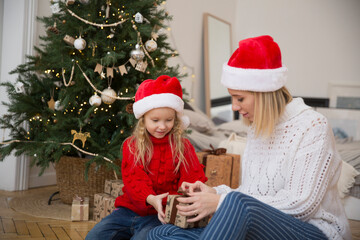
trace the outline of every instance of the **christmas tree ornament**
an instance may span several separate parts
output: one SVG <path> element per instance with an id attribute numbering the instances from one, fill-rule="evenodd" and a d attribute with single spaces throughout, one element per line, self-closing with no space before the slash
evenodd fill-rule
<path id="1" fill-rule="evenodd" d="M 157 49 L 157 45 L 156 41 L 155 41 L 152 39 L 145 42 L 145 47 L 148 52 L 152 52 L 156 50 Z"/>
<path id="2" fill-rule="evenodd" d="M 80 3 L 84 4 L 88 4 L 89 2 L 89 0 L 79 0 Z"/>
<path id="3" fill-rule="evenodd" d="M 113 78 L 114 76 L 114 68 L 112 67 L 107 67 L 106 72 L 108 73 L 106 75 L 109 79 L 109 77 Z"/>
<path id="4" fill-rule="evenodd" d="M 101 96 L 101 100 L 106 104 L 112 104 L 116 99 L 117 95 L 116 93 L 112 88 L 108 87 L 108 88 L 103 90 Z"/>
<path id="5" fill-rule="evenodd" d="M 72 36 L 66 35 L 65 35 L 63 39 L 66 43 L 72 46 L 74 45 L 75 40 Z"/>
<path id="6" fill-rule="evenodd" d="M 61 11 L 59 3 L 54 3 L 56 4 L 52 4 L 50 7 L 52 11 L 53 14 L 59 13 Z"/>
<path id="7" fill-rule="evenodd" d="M 100 96 L 99 96 L 95 93 L 94 95 L 90 97 L 89 102 L 91 106 L 95 106 L 97 107 L 101 105 L 102 101 Z"/>
<path id="8" fill-rule="evenodd" d="M 71 5 L 75 3 L 75 0 L 66 0 L 66 5 Z"/>
<path id="9" fill-rule="evenodd" d="M 82 148 L 84 148 L 86 140 L 88 139 L 86 138 L 90 138 L 90 132 L 87 132 L 83 133 L 82 134 L 81 129 L 79 133 L 75 130 L 71 130 L 71 135 L 74 135 L 73 139 L 72 144 L 74 144 L 75 140 L 81 140 L 82 142 Z"/>
<path id="10" fill-rule="evenodd" d="M 59 34 L 59 31 L 56 26 L 56 22 L 54 22 L 54 25 L 48 28 L 47 31 L 50 32 L 54 33 L 55 34 Z"/>
<path id="11" fill-rule="evenodd" d="M 19 82 L 15 84 L 15 89 L 16 93 L 25 93 L 25 91 L 24 84 L 21 82 Z"/>
<path id="12" fill-rule="evenodd" d="M 79 50 L 81 50 L 85 49 L 86 45 L 86 42 L 81 36 L 75 40 L 74 43 L 74 47 Z"/>
<path id="13" fill-rule="evenodd" d="M 145 61 L 141 61 L 139 62 L 138 62 L 135 68 L 136 70 L 141 72 L 145 72 L 148 65 L 149 64 Z"/>
<path id="14" fill-rule="evenodd" d="M 130 103 L 126 105 L 126 112 L 130 114 L 133 114 L 133 103 Z"/>
<path id="15" fill-rule="evenodd" d="M 142 61 L 144 59 L 145 55 L 145 53 L 140 49 L 140 45 L 138 44 L 136 44 L 135 49 L 130 52 L 130 57 L 135 60 L 138 61 Z"/>
<path id="16" fill-rule="evenodd" d="M 128 73 L 125 67 L 125 65 L 121 65 L 120 67 L 119 65 L 119 70 L 122 77 L 123 75 Z"/>
<path id="17" fill-rule="evenodd" d="M 55 102 L 53 97 L 51 97 L 51 99 L 47 102 L 49 109 L 54 110 L 55 110 Z"/>
<path id="18" fill-rule="evenodd" d="M 135 22 L 139 23 L 143 23 L 143 21 L 144 19 L 142 14 L 138 12 L 135 14 Z"/>
<path id="19" fill-rule="evenodd" d="M 61 105 L 61 101 L 60 100 L 56 100 L 58 101 L 55 101 L 55 105 L 54 106 L 55 110 L 60 111 L 62 111 L 64 108 L 65 107 Z"/>
<path id="20" fill-rule="evenodd" d="M 94 72 L 98 72 L 100 75 L 102 73 L 103 67 L 101 64 L 97 63 L 95 68 L 94 71 Z"/>
<path id="21" fill-rule="evenodd" d="M 110 8 L 111 2 L 112 1 L 108 0 L 106 2 L 107 5 L 105 13 L 105 18 L 108 19 L 110 14 Z"/>

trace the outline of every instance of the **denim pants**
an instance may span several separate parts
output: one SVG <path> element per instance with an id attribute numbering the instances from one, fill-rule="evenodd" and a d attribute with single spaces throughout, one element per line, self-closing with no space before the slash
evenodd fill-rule
<path id="1" fill-rule="evenodd" d="M 145 240 L 149 231 L 153 228 L 157 226 L 161 225 L 161 223 L 158 219 L 157 215 L 140 216 L 131 210 L 121 207 L 116 209 L 109 215 L 96 224 L 90 232 L 86 235 L 86 240 L 113 240 L 128 239 Z"/>
<path id="2" fill-rule="evenodd" d="M 183 229 L 170 224 L 163 225 L 155 228 L 150 231 L 148 236 L 148 240 L 155 240 L 159 239 L 166 240 L 195 240 L 199 239 L 208 240 L 219 240 L 256 239 L 260 239 L 264 240 L 269 239 L 279 240 L 290 239 L 314 239 L 323 240 L 327 239 L 323 232 L 313 225 L 302 221 L 280 211 L 254 198 L 239 192 L 231 192 L 225 198 L 219 209 L 216 212 L 207 226 L 203 228 Z"/>

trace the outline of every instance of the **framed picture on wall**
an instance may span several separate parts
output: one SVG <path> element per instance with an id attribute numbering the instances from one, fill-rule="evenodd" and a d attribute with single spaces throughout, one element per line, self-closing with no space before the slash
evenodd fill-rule
<path id="1" fill-rule="evenodd" d="M 331 83 L 329 87 L 330 97 L 330 107 L 335 108 L 356 109 L 360 109 L 360 84 L 352 83 L 347 83 L 349 84 L 343 83 Z"/>
<path id="2" fill-rule="evenodd" d="M 325 108 L 317 107 L 316 110 L 325 116 L 329 121 L 333 130 L 335 137 L 346 138 L 352 137 L 354 141 L 355 140 L 360 140 L 360 110 L 352 109 L 329 108 Z"/>

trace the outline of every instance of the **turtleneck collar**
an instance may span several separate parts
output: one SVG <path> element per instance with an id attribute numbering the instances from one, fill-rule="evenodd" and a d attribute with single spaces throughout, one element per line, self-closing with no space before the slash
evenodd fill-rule
<path id="1" fill-rule="evenodd" d="M 279 120 L 279 124 L 280 123 L 284 122 L 293 118 L 301 113 L 306 110 L 311 109 L 311 107 L 306 105 L 303 100 L 302 98 L 294 98 L 291 102 L 287 104 L 283 113 Z"/>
<path id="2" fill-rule="evenodd" d="M 150 136 L 150 140 L 151 140 L 153 144 L 158 144 L 167 143 L 169 140 L 169 134 L 168 134 L 162 138 L 156 138 L 151 135 L 148 136 Z"/>

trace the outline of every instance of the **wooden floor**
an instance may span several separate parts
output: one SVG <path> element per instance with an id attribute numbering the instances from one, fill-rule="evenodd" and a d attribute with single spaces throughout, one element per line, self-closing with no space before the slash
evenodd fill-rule
<path id="1" fill-rule="evenodd" d="M 2 191 L 0 189 L 0 239 L 29 239 L 33 240 L 42 239 L 54 239 L 67 240 L 74 239 L 78 240 L 85 239 L 85 237 L 95 224 L 95 221 L 77 222 L 54 220 L 46 218 L 38 218 L 16 212 L 8 207 L 8 198 L 16 196 L 20 194 L 20 192 L 14 192 Z M 24 191 L 21 192 L 23 196 Z"/>
<path id="2" fill-rule="evenodd" d="M 38 218 L 16 212 L 8 206 L 8 198 L 16 196 L 20 194 L 23 196 L 26 191 L 16 192 L 0 191 L 0 240 L 11 239 L 29 239 L 33 240 L 42 239 L 52 239 L 68 240 L 72 239 L 76 240 L 80 239 L 84 239 L 89 230 L 95 225 L 95 221 L 78 222 L 62 221 L 43 218 Z M 350 221 L 350 224 L 353 237 L 353 240 L 360 240 L 360 221 Z"/>

